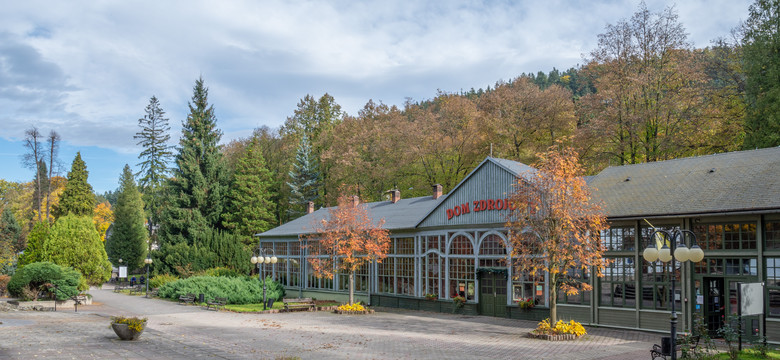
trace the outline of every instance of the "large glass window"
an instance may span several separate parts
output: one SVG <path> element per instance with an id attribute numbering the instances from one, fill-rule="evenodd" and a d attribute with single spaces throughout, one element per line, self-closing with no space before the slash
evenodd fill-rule
<path id="1" fill-rule="evenodd" d="M 604 276 L 600 282 L 600 306 L 625 307 L 631 307 L 635 306 L 635 288 L 634 265 L 633 257 L 610 257 L 604 272 Z"/>
<path id="2" fill-rule="evenodd" d="M 475 296 L 475 285 L 474 281 L 475 277 L 474 258 L 449 258 L 449 265 L 450 291 L 450 298 L 457 296 L 462 296 L 469 300 L 474 300 Z"/>
<path id="3" fill-rule="evenodd" d="M 422 271 L 423 291 L 423 295 L 432 294 L 437 296 L 435 297 L 444 297 L 440 289 L 443 289 L 444 273 L 444 261 L 437 253 L 430 253 L 422 258 Z"/>
<path id="4" fill-rule="evenodd" d="M 606 249 L 614 251 L 633 250 L 635 245 L 635 230 L 633 226 L 626 226 L 622 227 L 614 227 L 601 231 L 601 240 Z"/>
<path id="5" fill-rule="evenodd" d="M 539 275 L 532 277 L 526 274 L 521 274 L 514 277 L 513 282 L 513 287 L 512 292 L 513 302 L 529 299 L 533 299 L 535 305 L 543 306 L 546 304 L 544 291 L 545 285 L 545 279 L 543 275 Z"/>
<path id="6" fill-rule="evenodd" d="M 395 258 L 389 257 L 383 259 L 378 265 L 378 292 L 383 293 L 394 293 L 395 287 Z"/>
<path id="7" fill-rule="evenodd" d="M 414 238 L 396 238 L 392 240 L 395 246 L 394 254 L 415 254 L 414 242 Z"/>
<path id="8" fill-rule="evenodd" d="M 354 290 L 357 292 L 366 292 L 368 288 L 368 265 L 364 264 L 356 270 L 355 275 Z M 349 273 L 343 270 L 338 273 L 339 277 L 339 291 L 349 291 Z"/>
<path id="9" fill-rule="evenodd" d="M 558 290 L 558 303 L 565 304 L 574 304 L 589 305 L 592 291 L 591 290 L 585 291 L 579 291 L 578 294 L 572 295 L 567 295 L 564 291 Z M 583 283 L 588 283 L 590 278 L 589 270 L 585 269 L 581 269 L 579 270 L 571 270 L 569 277 L 572 281 Z"/>
<path id="10" fill-rule="evenodd" d="M 474 254 L 473 247 L 471 242 L 467 236 L 460 235 L 453 238 L 450 245 L 449 254 L 454 255 L 470 255 Z"/>
<path id="11" fill-rule="evenodd" d="M 485 237 L 482 241 L 479 252 L 480 255 L 500 255 L 502 256 L 506 255 L 506 248 L 503 241 L 499 235 L 492 234 Z"/>
<path id="12" fill-rule="evenodd" d="M 642 263 L 642 280 L 641 278 L 642 293 L 641 308 L 646 309 L 652 309 L 665 310 L 670 309 L 671 291 L 671 273 L 672 265 L 669 263 L 665 263 L 658 261 L 651 263 L 644 261 Z M 678 282 L 677 292 L 679 292 L 681 287 Z"/>
<path id="13" fill-rule="evenodd" d="M 429 250 L 437 250 L 444 253 L 445 245 L 445 236 L 435 235 L 437 236 L 427 236 L 422 238 L 422 252 L 426 252 Z"/>
<path id="14" fill-rule="evenodd" d="M 766 222 L 765 227 L 766 250 L 776 250 L 780 249 L 780 221 L 776 221 L 772 222 Z"/>
<path id="15" fill-rule="evenodd" d="M 766 258 L 767 266 L 767 279 L 768 303 L 769 316 L 780 317 L 780 258 Z"/>
<path id="16" fill-rule="evenodd" d="M 400 257 L 396 259 L 396 294 L 407 295 L 414 296 L 414 258 L 406 257 Z"/>
<path id="17" fill-rule="evenodd" d="M 755 223 L 730 223 L 728 224 L 702 224 L 693 226 L 693 230 L 697 237 L 698 243 L 704 250 L 739 249 L 756 249 L 757 240 Z"/>
<path id="18" fill-rule="evenodd" d="M 319 277 L 315 276 L 311 264 L 307 263 L 307 269 L 308 277 L 307 275 L 308 280 L 307 287 L 310 288 L 320 289 L 324 289 L 333 290 L 333 278 L 323 277 Z"/>

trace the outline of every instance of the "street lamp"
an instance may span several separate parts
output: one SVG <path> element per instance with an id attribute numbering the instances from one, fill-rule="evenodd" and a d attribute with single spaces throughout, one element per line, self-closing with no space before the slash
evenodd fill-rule
<path id="1" fill-rule="evenodd" d="M 676 360 L 676 335 L 677 315 L 675 309 L 675 287 L 674 262 L 676 260 L 682 263 L 686 261 L 698 262 L 704 259 L 704 251 L 697 245 L 695 234 L 689 230 L 683 230 L 677 229 L 672 232 L 665 230 L 660 230 L 655 229 L 650 237 L 651 244 L 643 251 L 643 258 L 647 261 L 652 263 L 658 260 L 664 263 L 671 262 L 672 267 L 671 282 L 671 314 L 670 318 L 671 328 L 671 343 L 670 354 L 672 360 Z M 660 250 L 656 249 L 653 243 L 656 238 L 666 237 Z M 692 239 L 692 245 L 689 250 L 685 244 L 685 235 L 688 234 Z M 680 244 L 677 243 L 679 237 Z"/>
<path id="2" fill-rule="evenodd" d="M 147 267 L 147 274 L 145 282 L 146 282 L 146 296 L 144 297 L 148 298 L 148 293 L 149 283 L 150 277 L 149 279 L 150 271 L 150 265 L 152 264 L 153 260 L 150 255 L 149 253 L 147 257 L 147 258 L 143 260 Z"/>
<path id="3" fill-rule="evenodd" d="M 261 270 L 259 275 L 263 285 L 263 310 L 266 310 L 266 283 L 264 268 L 259 265 L 264 264 L 274 264 L 278 262 L 278 259 L 275 255 L 275 251 L 271 248 L 259 248 L 258 252 L 260 256 L 252 256 L 251 260 L 252 264 L 258 264 L 258 266 Z M 270 250 L 271 256 L 267 256 Z"/>

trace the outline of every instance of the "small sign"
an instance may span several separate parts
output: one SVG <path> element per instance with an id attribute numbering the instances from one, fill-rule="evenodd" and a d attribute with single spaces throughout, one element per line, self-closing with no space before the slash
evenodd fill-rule
<path id="1" fill-rule="evenodd" d="M 122 278 L 126 278 L 127 276 L 127 267 L 125 266 L 120 266 L 119 269 L 119 277 Z"/>
<path id="2" fill-rule="evenodd" d="M 536 288 L 536 296 L 543 296 L 543 286 L 541 285 L 537 285 Z"/>
<path id="3" fill-rule="evenodd" d="M 699 305 L 703 304 L 703 297 L 704 299 L 703 295 L 697 295 L 696 298 L 696 304 Z"/>

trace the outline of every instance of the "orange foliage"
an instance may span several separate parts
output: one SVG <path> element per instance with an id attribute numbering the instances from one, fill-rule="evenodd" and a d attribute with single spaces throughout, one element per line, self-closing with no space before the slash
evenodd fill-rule
<path id="1" fill-rule="evenodd" d="M 338 206 L 329 209 L 328 216 L 315 226 L 316 232 L 309 237 L 308 251 L 310 255 L 309 261 L 316 276 L 332 278 L 336 269 L 350 273 L 350 304 L 353 303 L 354 274 L 360 267 L 368 264 L 375 260 L 379 262 L 386 257 L 390 247 L 389 231 L 382 228 L 385 219 L 374 222 L 365 206 L 358 203 L 357 199 L 349 196 L 341 196 L 338 200 Z"/>
<path id="2" fill-rule="evenodd" d="M 105 241 L 106 233 L 109 227 L 114 220 L 114 215 L 111 209 L 111 205 L 107 202 L 104 202 L 97 205 L 94 211 L 93 220 L 98 231 L 101 237 L 101 240 Z"/>
<path id="3" fill-rule="evenodd" d="M 539 154 L 540 162 L 537 166 L 538 171 L 518 179 L 510 200 L 514 206 L 507 226 L 510 230 L 510 241 L 513 247 L 512 256 L 515 260 L 516 274 L 526 274 L 535 278 L 545 273 L 549 273 L 551 315 L 553 322 L 557 321 L 555 307 L 558 289 L 575 296 L 580 290 L 590 290 L 591 286 L 581 278 L 583 271 L 595 270 L 597 276 L 603 276 L 604 263 L 602 258 L 605 250 L 600 241 L 600 232 L 608 227 L 605 214 L 598 205 L 591 202 L 590 191 L 582 177 L 582 168 L 578 161 L 578 154 L 571 148 L 560 148 L 553 146 L 547 153 Z"/>

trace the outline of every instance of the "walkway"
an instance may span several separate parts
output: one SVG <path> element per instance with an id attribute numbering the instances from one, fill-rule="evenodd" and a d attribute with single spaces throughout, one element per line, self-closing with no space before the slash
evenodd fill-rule
<path id="1" fill-rule="evenodd" d="M 660 335 L 641 332 L 589 328 L 589 335 L 577 341 L 561 342 L 548 342 L 524 338 L 523 334 L 531 330 L 536 323 L 528 321 L 385 309 L 369 316 L 339 315 L 327 312 L 306 312 L 271 314 L 244 314 L 208 311 L 196 306 L 186 306 L 167 301 L 114 293 L 110 290 L 92 290 L 94 305 L 79 307 L 78 314 L 72 310 L 53 312 L 0 312 L 0 359 L 54 358 L 58 359 L 111 358 L 138 359 L 181 359 L 204 358 L 231 359 L 441 359 L 453 358 L 478 359 L 647 359 L 652 343 L 659 341 Z M 138 341 L 130 342 L 120 341 L 109 327 L 110 315 L 143 315 L 149 318 L 147 329 Z"/>

